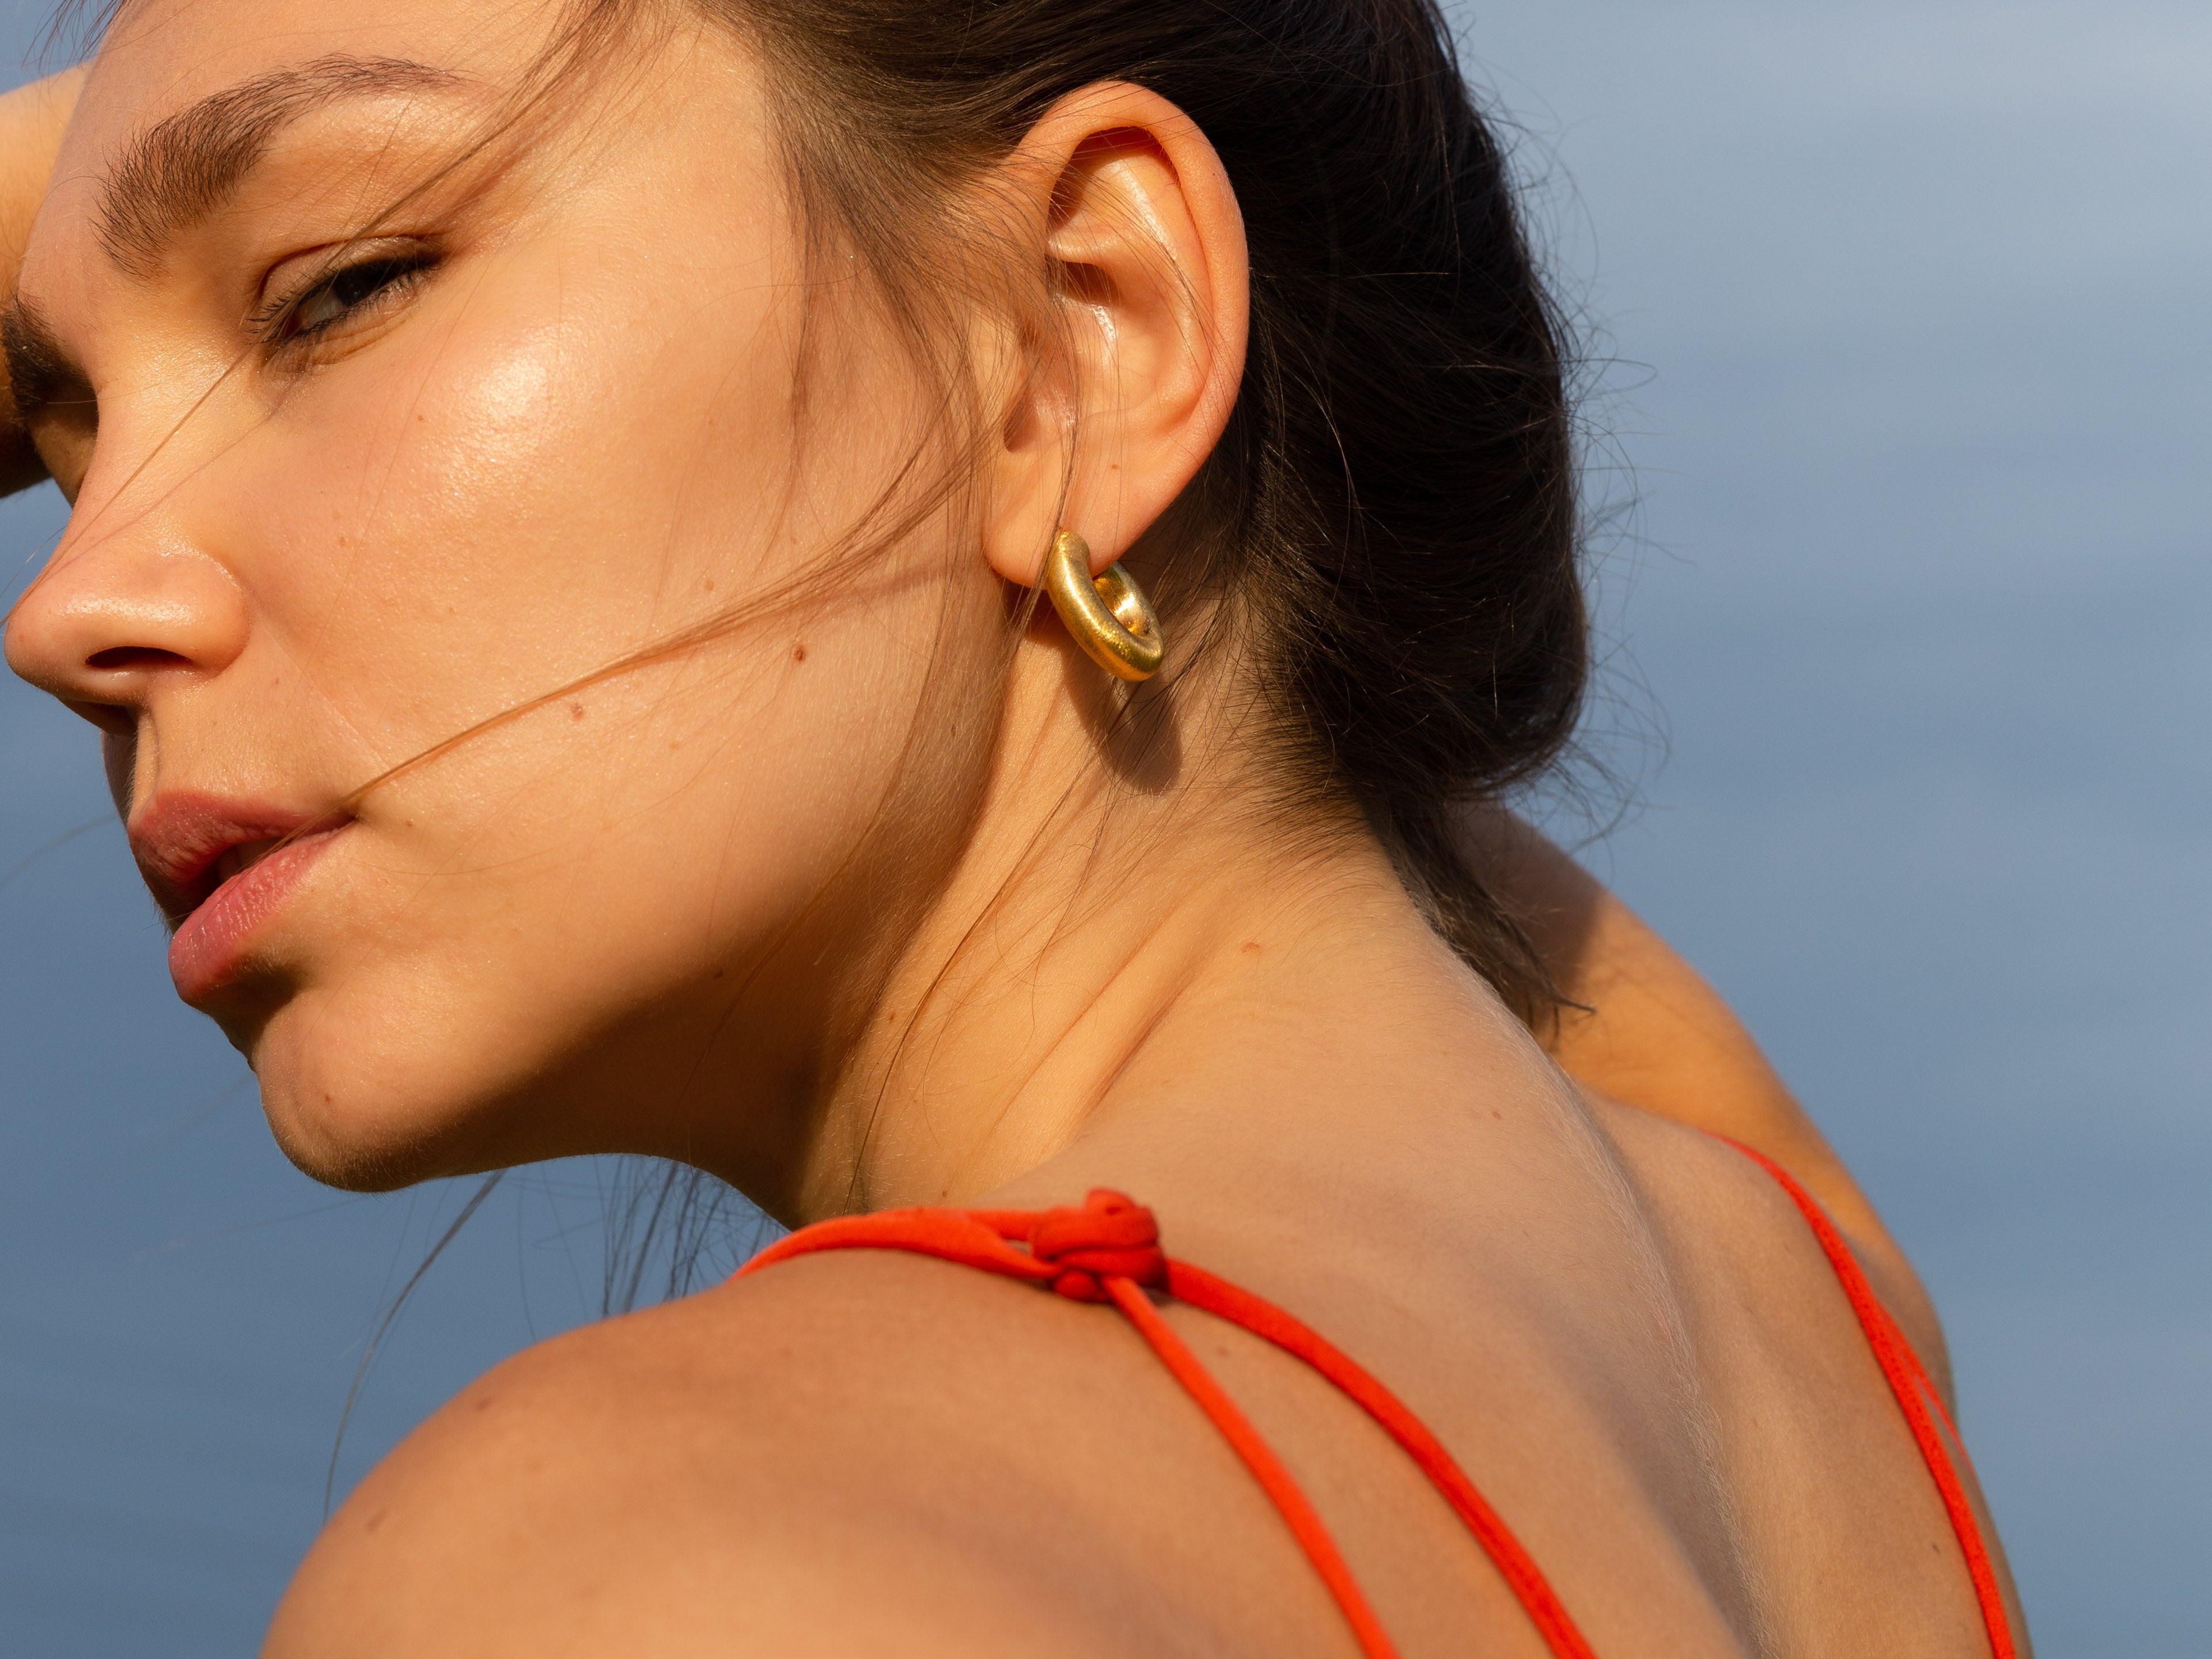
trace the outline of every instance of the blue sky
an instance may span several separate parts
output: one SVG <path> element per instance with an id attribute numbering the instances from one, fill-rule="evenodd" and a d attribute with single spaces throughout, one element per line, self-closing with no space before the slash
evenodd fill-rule
<path id="1" fill-rule="evenodd" d="M 1957 1350 L 1966 1429 L 2015 1557 L 2044 1659 L 2172 1659 L 2211 1652 L 2212 1144 L 2212 541 L 2205 520 L 2212 277 L 2212 9 L 2195 3 L 1551 2 L 1462 9 L 1468 49 L 1527 133 L 1521 149 L 1568 293 L 1598 323 L 1599 491 L 1620 507 L 1598 567 L 1612 678 L 1605 750 L 1640 805 L 1589 857 L 1734 997 L 1875 1194 L 1933 1284 Z M 9 1654 L 217 1656 L 246 1650 L 319 1516 L 334 1431 L 372 1316 L 461 1195 L 344 1199 L 298 1177 L 270 1147 L 235 1057 L 168 993 L 158 931 L 112 827 L 100 823 L 0 890 L 0 1591 Z M 339 1462 L 339 1486 L 472 1373 L 596 1304 L 599 1170 L 572 1165 L 518 1181 L 489 1203 L 385 1346 Z M 89 731 L 10 681 L 0 695 L 0 870 L 106 810 Z M 0 557 L 9 573 L 54 532 L 59 505 L 45 492 L 0 507 Z"/>

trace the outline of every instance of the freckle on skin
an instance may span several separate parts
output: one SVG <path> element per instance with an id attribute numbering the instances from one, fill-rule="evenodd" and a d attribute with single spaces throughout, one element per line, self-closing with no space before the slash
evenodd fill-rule
<path id="1" fill-rule="evenodd" d="M 806 648 L 803 643 L 796 646 L 793 652 L 793 660 L 799 662 L 804 662 L 806 659 Z"/>
<path id="2" fill-rule="evenodd" d="M 1248 954 L 1259 954 L 1263 947 L 1256 941 L 1246 941 L 1242 947 L 1242 951 Z"/>
<path id="3" fill-rule="evenodd" d="M 571 702 L 568 707 L 573 720 L 580 720 L 586 717 L 586 707 L 580 702 Z"/>

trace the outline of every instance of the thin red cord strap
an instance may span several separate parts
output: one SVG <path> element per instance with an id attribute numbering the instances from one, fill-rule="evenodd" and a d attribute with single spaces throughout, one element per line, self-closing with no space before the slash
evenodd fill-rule
<path id="1" fill-rule="evenodd" d="M 1083 1206 L 1037 1212 L 915 1209 L 837 1219 L 796 1232 L 766 1249 L 740 1270 L 740 1277 L 803 1254 L 847 1248 L 886 1249 L 921 1254 L 1034 1283 L 1081 1301 L 1109 1301 L 1126 1317 L 1252 1472 L 1335 1601 L 1367 1659 L 1395 1659 L 1395 1650 L 1352 1575 L 1325 1524 L 1276 1454 L 1153 1304 L 1146 1290 L 1159 1291 L 1244 1328 L 1314 1368 L 1367 1413 L 1410 1454 L 1469 1528 L 1542 1635 L 1553 1659 L 1593 1659 L 1592 1651 L 1534 1563 L 1434 1436 L 1380 1382 L 1320 1336 L 1273 1304 L 1161 1252 L 1152 1213 L 1119 1194 L 1097 1192 Z"/>
<path id="2" fill-rule="evenodd" d="M 1938 1418 L 1956 1436 L 1948 1413 L 1918 1358 L 1875 1294 L 1849 1246 L 1818 1201 L 1780 1165 L 1753 1148 L 1723 1136 L 1717 1136 L 1765 1170 L 1782 1188 L 1806 1218 L 1842 1287 L 1934 1480 L 1966 1560 L 1994 1659 L 2017 1659 L 2017 1651 L 1991 1558 L 1956 1468 L 1936 1425 Z"/>
<path id="3" fill-rule="evenodd" d="M 1144 1291 L 1126 1278 L 1103 1280 L 1109 1296 L 1218 1430 L 1261 1486 L 1343 1613 L 1366 1659 L 1396 1659 L 1396 1650 L 1344 1560 L 1324 1522 L 1273 1450 L 1152 1303 Z"/>
<path id="4" fill-rule="evenodd" d="M 1200 1268 L 1170 1259 L 1169 1274 L 1170 1294 L 1193 1307 L 1214 1314 L 1268 1341 L 1314 1369 L 1355 1402 L 1409 1455 L 1462 1519 L 1499 1571 L 1557 1659 L 1595 1659 L 1592 1650 L 1536 1563 L 1433 1433 L 1380 1382 L 1340 1350 L 1285 1310 Z"/>

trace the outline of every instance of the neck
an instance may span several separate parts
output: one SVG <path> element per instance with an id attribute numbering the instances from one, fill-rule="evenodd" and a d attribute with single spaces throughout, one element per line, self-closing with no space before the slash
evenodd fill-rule
<path id="1" fill-rule="evenodd" d="M 1528 1060 L 1534 1051 L 1504 1009 L 1430 931 L 1372 836 L 1358 827 L 1310 831 L 1301 839 L 1258 828 L 1252 792 L 1194 756 L 1180 775 L 1129 785 L 1133 767 L 1099 755 L 1097 710 L 1071 709 L 1066 678 L 1056 672 L 1029 698 L 1017 693 L 977 830 L 932 913 L 899 954 L 815 1123 L 788 1203 L 793 1219 L 916 1204 L 969 1204 L 1050 1164 L 1075 1146 L 1146 1137 L 1172 1119 L 1174 1141 L 1255 1121 L 1247 1103 L 1264 1097 L 1269 1112 L 1341 1110 L 1344 1090 L 1383 1088 L 1408 1057 L 1460 1049 L 1459 1064 L 1483 1064 L 1468 1046 Z M 1152 750 L 1176 748 L 1171 729 L 1155 732 Z"/>

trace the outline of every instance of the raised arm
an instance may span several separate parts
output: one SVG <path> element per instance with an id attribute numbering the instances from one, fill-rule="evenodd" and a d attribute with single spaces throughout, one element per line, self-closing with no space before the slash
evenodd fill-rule
<path id="1" fill-rule="evenodd" d="M 46 194 L 61 140 L 82 83 L 84 70 L 72 69 L 0 95 L 0 305 L 12 305 L 19 271 L 34 221 Z M 12 390 L 6 386 L 7 365 L 0 359 L 0 494 L 14 493 L 43 481 L 48 474 L 16 416 Z"/>
<path id="2" fill-rule="evenodd" d="M 1467 821 L 1469 854 L 1515 910 L 1571 1006 L 1540 1036 L 1558 1063 L 1582 1086 L 1617 1103 L 1735 1139 L 1776 1160 L 1815 1195 L 1851 1242 L 1870 1278 L 1948 1401 L 1951 1392 L 1948 1356 L 1932 1304 L 1906 1258 L 1856 1182 L 1739 1018 L 1708 982 L 1657 933 L 1565 853 L 1517 818 L 1485 812 Z"/>

